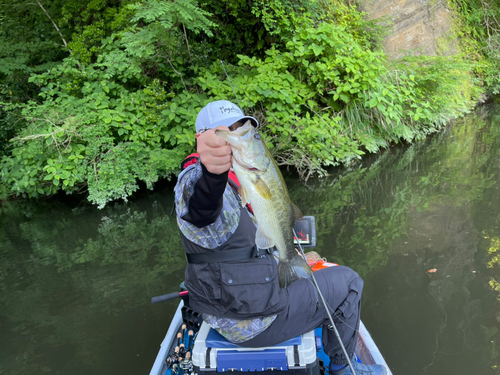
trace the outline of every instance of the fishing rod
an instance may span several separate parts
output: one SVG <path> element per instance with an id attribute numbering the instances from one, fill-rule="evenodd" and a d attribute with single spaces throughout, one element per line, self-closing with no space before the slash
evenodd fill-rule
<path id="1" fill-rule="evenodd" d="M 238 102 L 239 107 L 242 108 L 238 97 L 232 84 L 232 81 L 229 76 L 225 68 L 224 64 L 222 60 L 220 60 L 222 67 L 226 76 L 227 77 L 231 87 L 236 99 Z"/>
<path id="2" fill-rule="evenodd" d="M 187 325 L 183 323 L 177 334 L 175 345 L 176 345 L 171 351 L 165 361 L 165 364 L 170 371 L 170 375 L 192 375 L 194 370 L 192 358 L 192 353 L 194 338 L 193 330 L 187 330 Z M 166 374 L 168 374 L 167 370 Z"/>
<path id="3" fill-rule="evenodd" d="M 182 290 L 184 291 L 170 293 L 159 296 L 152 297 L 151 299 L 151 303 L 154 304 L 166 301 L 177 298 L 181 298 L 186 296 L 188 295 L 188 291 L 186 290 Z"/>
<path id="4" fill-rule="evenodd" d="M 352 374 L 356 374 L 354 369 L 350 358 L 343 343 L 335 323 L 332 316 L 328 305 L 321 291 L 313 272 L 312 273 L 312 279 L 319 296 L 326 311 L 332 328 L 346 358 L 349 366 L 351 370 Z M 304 260 L 307 260 L 302 246 L 297 239 L 297 243 Z M 292 228 L 294 236 L 298 239 L 298 237 L 294 228 Z"/>

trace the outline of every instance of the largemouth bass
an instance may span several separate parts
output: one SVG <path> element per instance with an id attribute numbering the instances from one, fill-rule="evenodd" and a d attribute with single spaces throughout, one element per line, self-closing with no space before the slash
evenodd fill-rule
<path id="1" fill-rule="evenodd" d="M 302 213 L 290 199 L 287 188 L 281 173 L 276 163 L 256 129 L 248 120 L 244 125 L 233 131 L 218 130 L 214 132 L 228 142 L 232 150 L 233 158 L 233 169 L 240 183 L 240 193 L 243 205 L 250 203 L 257 222 L 256 245 L 263 250 L 275 246 L 279 253 L 278 275 L 280 287 L 284 288 L 300 278 L 312 278 L 312 271 L 308 264 L 298 253 L 294 245 L 293 227 L 296 220 L 302 217 Z"/>

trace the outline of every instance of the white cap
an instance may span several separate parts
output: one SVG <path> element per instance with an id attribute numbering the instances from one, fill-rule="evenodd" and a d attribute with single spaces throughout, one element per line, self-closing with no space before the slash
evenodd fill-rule
<path id="1" fill-rule="evenodd" d="M 204 130 L 216 128 L 218 126 L 226 126 L 228 127 L 238 121 L 247 119 L 252 121 L 252 124 L 257 127 L 259 124 L 257 120 L 250 116 L 245 116 L 242 110 L 235 104 L 226 100 L 220 100 L 218 101 L 211 102 L 204 107 L 199 113 L 196 120 L 196 134 Z"/>

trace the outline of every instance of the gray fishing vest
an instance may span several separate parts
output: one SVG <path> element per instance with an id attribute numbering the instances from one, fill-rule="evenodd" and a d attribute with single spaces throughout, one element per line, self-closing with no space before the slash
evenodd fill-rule
<path id="1" fill-rule="evenodd" d="M 233 235 L 222 245 L 214 249 L 208 249 L 189 241 L 181 232 L 181 240 L 185 249 L 188 262 L 185 272 L 185 283 L 189 293 L 189 304 L 194 310 L 222 318 L 243 319 L 263 317 L 277 314 L 284 309 L 288 302 L 287 294 L 279 287 L 277 263 L 273 255 L 264 250 L 257 251 L 255 244 L 255 235 L 256 229 L 248 213 L 245 208 L 241 208 L 239 224 Z"/>

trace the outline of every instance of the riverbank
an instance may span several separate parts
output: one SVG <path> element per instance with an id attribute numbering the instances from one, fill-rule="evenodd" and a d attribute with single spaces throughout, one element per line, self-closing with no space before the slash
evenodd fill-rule
<path id="1" fill-rule="evenodd" d="M 261 122 L 261 130 L 275 158 L 282 166 L 296 170 L 303 180 L 324 176 L 329 167 L 355 163 L 368 153 L 375 153 L 394 144 L 420 141 L 471 110 L 484 96 L 494 92 L 492 62 L 476 53 L 470 58 L 471 44 L 465 44 L 463 52 L 448 56 L 407 56 L 390 62 L 381 47 L 385 29 L 352 6 L 336 0 L 323 2 L 305 1 L 302 8 L 280 1 L 244 3 L 232 6 L 209 0 L 201 7 L 189 0 L 166 3 L 150 0 L 144 3 L 116 4 L 93 10 L 100 21 L 72 25 L 62 13 L 59 19 L 69 36 L 67 47 L 48 69 L 44 64 L 37 70 L 26 67 L 24 76 L 8 70 L 3 81 L 10 92 L 2 97 L 0 134 L 11 146 L 1 148 L 0 179 L 5 195 L 37 199 L 62 193 L 77 195 L 85 191 L 89 201 L 101 208 L 110 202 L 127 199 L 138 192 L 143 184 L 149 189 L 163 179 L 174 179 L 179 171 L 179 164 L 194 148 L 194 121 L 199 110 L 212 99 L 230 99 Z M 26 18 L 12 10 L 10 24 L 22 25 L 35 33 L 39 24 L 26 24 Z M 15 91 L 14 80 L 23 80 L 30 91 Z M 50 29 L 54 26 L 43 13 L 36 16 Z M 191 17 L 185 17 L 185 6 L 190 7 Z M 74 12 L 66 4 L 62 12 Z M 61 39 L 62 32 L 52 36 Z"/>

